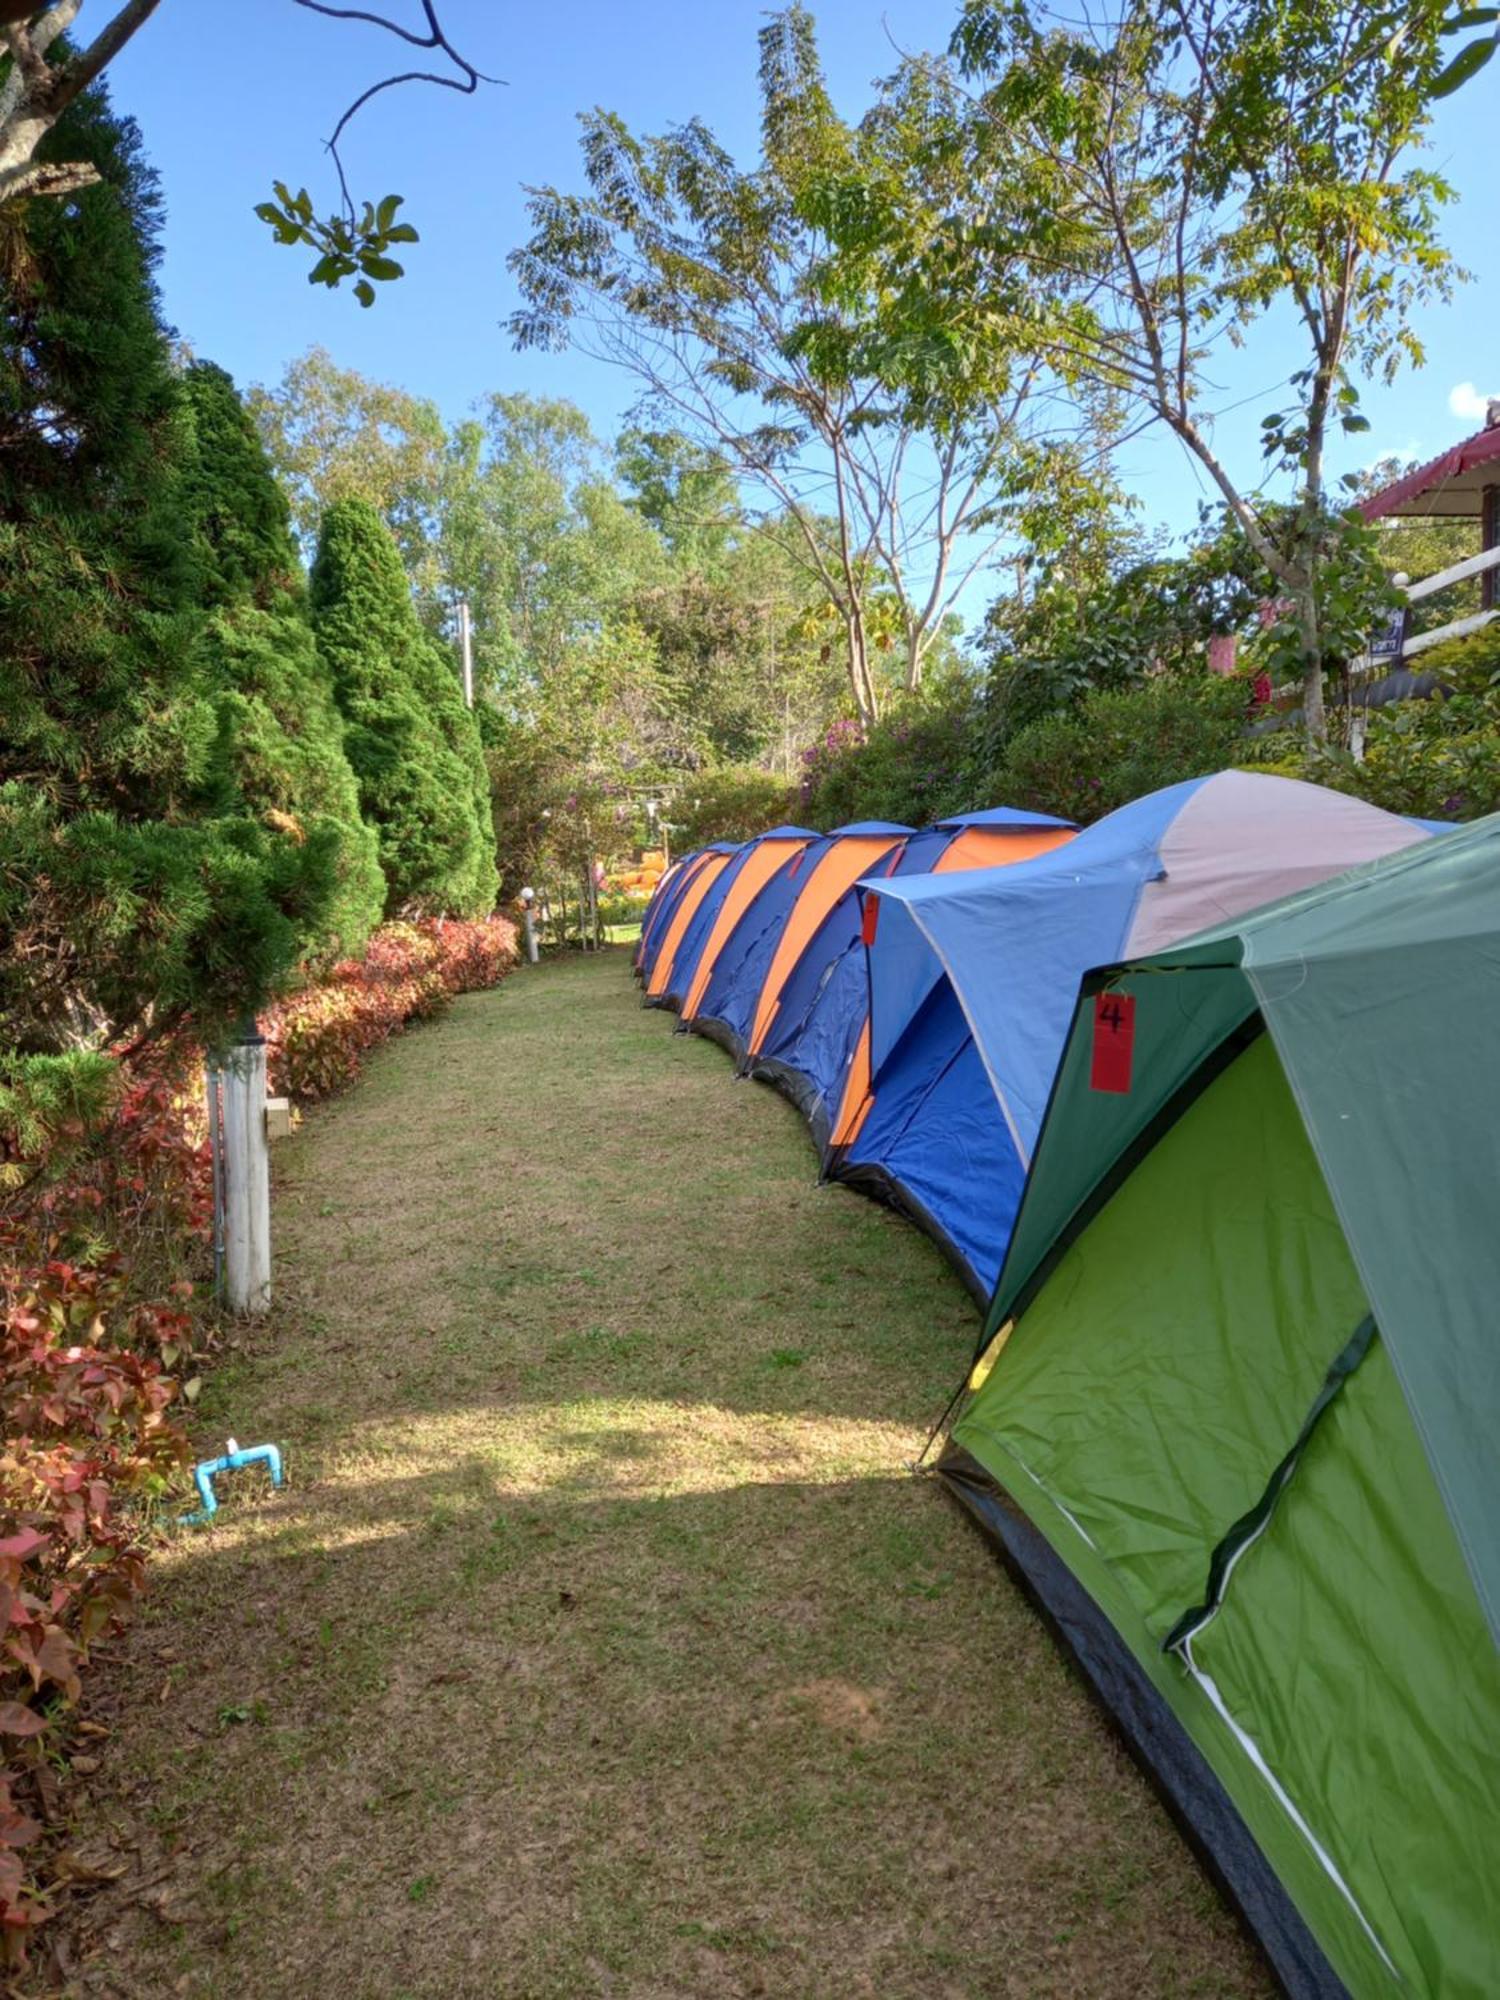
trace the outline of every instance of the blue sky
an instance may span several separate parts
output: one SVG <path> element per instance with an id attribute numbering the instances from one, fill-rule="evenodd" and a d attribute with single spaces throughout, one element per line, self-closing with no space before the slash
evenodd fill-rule
<path id="1" fill-rule="evenodd" d="M 168 0 L 110 72 L 118 106 L 138 116 L 169 207 L 163 284 L 167 314 L 195 351 L 226 366 L 242 384 L 276 380 L 286 362 L 316 342 L 345 364 L 434 399 L 452 417 L 489 390 L 525 390 L 575 399 L 607 439 L 632 401 L 631 383 L 615 371 L 575 355 L 514 354 L 501 324 L 516 302 L 504 257 L 526 235 L 523 183 L 580 184 L 576 114 L 599 103 L 650 131 L 698 114 L 745 160 L 755 149 L 755 41 L 763 0 L 553 0 L 550 6 L 443 0 L 448 30 L 471 61 L 508 81 L 472 100 L 419 85 L 387 93 L 361 114 L 344 148 L 357 192 L 402 192 L 423 240 L 407 254 L 408 276 L 363 312 L 349 294 L 308 286 L 305 254 L 279 248 L 250 211 L 278 175 L 328 201 L 333 183 L 319 141 L 357 91 L 416 53 L 371 27 L 322 20 L 282 0 Z M 1443 107 L 1431 159 L 1465 197 L 1449 214 L 1448 241 L 1476 280 L 1419 325 L 1429 365 L 1364 393 L 1372 433 L 1350 443 L 1349 466 L 1392 451 L 1427 456 L 1478 425 L 1449 406 L 1460 385 L 1500 395 L 1500 234 L 1493 225 L 1493 126 L 1500 113 L 1500 76 L 1488 71 Z M 953 0 L 814 0 L 827 72 L 841 110 L 856 115 L 869 103 L 869 81 L 893 67 L 897 50 L 942 47 L 958 10 Z M 1245 478 L 1254 477 L 1258 424 L 1297 355 L 1270 330 L 1219 368 L 1223 404 L 1218 443 Z M 1142 499 L 1142 521 L 1179 531 L 1191 526 L 1204 483 L 1169 437 L 1133 441 L 1120 460 L 1125 481 Z M 384 0 L 397 18 L 418 22 L 417 0 Z"/>

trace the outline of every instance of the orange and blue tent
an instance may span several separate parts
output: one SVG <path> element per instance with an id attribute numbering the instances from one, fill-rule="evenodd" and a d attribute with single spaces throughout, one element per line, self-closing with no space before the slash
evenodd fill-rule
<path id="1" fill-rule="evenodd" d="M 1267 774 L 1227 771 L 1151 793 L 1085 829 L 1060 851 L 1009 867 L 960 876 L 867 877 L 877 908 L 865 953 L 870 1017 L 870 1082 L 862 1103 L 834 1135 L 827 1175 L 883 1197 L 919 1221 L 945 1249 L 976 1295 L 987 1300 L 999 1275 L 1081 979 L 1091 967 L 1141 955 L 1430 836 L 1424 828 L 1344 794 Z"/>
<path id="2" fill-rule="evenodd" d="M 638 974 L 655 926 L 659 921 L 661 913 L 684 869 L 696 859 L 697 850 L 682 856 L 665 868 L 650 894 L 642 914 L 640 929 L 635 950 L 632 955 L 632 967 Z"/>
<path id="3" fill-rule="evenodd" d="M 820 1154 L 824 1151 L 845 1094 L 863 1095 L 868 1053 L 868 982 L 861 941 L 863 901 L 858 885 L 849 885 L 824 908 L 816 926 L 806 923 L 796 956 L 780 951 L 760 989 L 742 1060 L 746 1072 L 782 1090 L 808 1118 Z M 1069 821 L 1004 807 L 949 817 L 892 843 L 877 873 L 886 878 L 1004 865 L 1048 852 L 1072 836 Z"/>
<path id="4" fill-rule="evenodd" d="M 634 959 L 635 971 L 643 981 L 649 978 L 674 917 L 692 886 L 715 861 L 715 857 L 726 858 L 737 852 L 740 843 L 720 842 L 685 854 L 662 881 L 643 914 L 641 934 Z M 712 877 L 711 873 L 700 887 L 700 895 Z"/>
<path id="5" fill-rule="evenodd" d="M 674 884 L 672 894 L 654 920 L 652 941 L 643 954 L 641 969 L 645 1004 L 656 1003 L 670 980 L 676 956 L 702 904 L 741 849 L 739 844 L 724 843 L 704 849 Z"/>
<path id="6" fill-rule="evenodd" d="M 725 940 L 709 973 L 695 982 L 696 994 L 684 1002 L 681 1018 L 696 1031 L 724 1044 L 740 1064 L 775 1007 L 786 980 L 832 910 L 859 879 L 879 867 L 913 833 L 911 828 L 890 822 L 867 821 L 841 826 L 795 850 L 754 896 Z"/>
<path id="7" fill-rule="evenodd" d="M 662 936 L 661 946 L 645 987 L 645 1004 L 680 1010 L 695 1003 L 712 972 L 720 952 L 754 898 L 787 861 L 820 836 L 808 829 L 786 825 L 774 828 L 726 854 L 714 856 L 690 884 Z"/>

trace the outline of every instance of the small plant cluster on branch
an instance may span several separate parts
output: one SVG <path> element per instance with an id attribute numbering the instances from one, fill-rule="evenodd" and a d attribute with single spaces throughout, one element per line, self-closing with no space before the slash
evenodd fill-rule
<path id="1" fill-rule="evenodd" d="M 361 213 L 318 218 L 306 188 L 293 195 L 283 182 L 275 182 L 275 201 L 258 204 L 255 213 L 272 228 L 278 243 L 285 245 L 303 244 L 318 250 L 318 258 L 308 275 L 309 282 L 335 289 L 349 276 L 355 276 L 354 295 L 362 307 L 369 308 L 376 300 L 375 284 L 402 278 L 405 268 L 388 254 L 392 246 L 419 241 L 415 227 L 395 220 L 403 198 L 389 194 L 376 206 L 366 202 Z"/>
<path id="2" fill-rule="evenodd" d="M 38 198 L 69 197 L 99 183 L 99 164 L 82 150 L 52 138 L 69 111 L 147 24 L 161 0 L 0 0 L 0 208 Z M 329 0 L 287 0 L 287 4 L 330 19 L 372 26 L 444 63 L 441 70 L 406 70 L 381 78 L 360 92 L 343 111 L 325 144 L 339 182 L 339 207 L 323 215 L 304 187 L 294 196 L 283 180 L 274 182 L 275 201 L 258 204 L 255 211 L 281 244 L 307 246 L 317 254 L 308 281 L 335 288 L 351 275 L 360 305 L 374 304 L 374 283 L 401 277 L 403 268 L 388 255 L 391 245 L 417 241 L 417 230 L 394 220 L 402 198 L 395 195 L 357 205 L 349 188 L 340 148 L 345 131 L 364 106 L 387 90 L 417 82 L 473 96 L 481 84 L 496 82 L 469 62 L 447 35 L 436 0 L 419 0 L 422 29 L 370 9 L 329 4 Z M 75 29 L 81 15 L 85 17 L 82 38 Z"/>

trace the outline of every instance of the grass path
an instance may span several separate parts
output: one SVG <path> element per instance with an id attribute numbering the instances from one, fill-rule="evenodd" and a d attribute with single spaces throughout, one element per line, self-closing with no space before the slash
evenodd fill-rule
<path id="1" fill-rule="evenodd" d="M 69 1919 L 78 1993 L 518 2000 L 1056 1996 L 1262 1995 L 1260 1966 L 1025 1604 L 942 1495 L 902 1471 L 973 1343 L 973 1310 L 925 1239 L 858 1196 L 815 1187 L 811 1149 L 796 1115 L 769 1091 L 731 1083 L 722 1053 L 635 1006 L 622 953 L 528 972 L 389 1047 L 360 1086 L 277 1151 L 280 1303 L 271 1323 L 205 1391 L 203 1440 L 283 1441 L 290 1484 L 278 1498 L 236 1489 L 217 1527 L 176 1543 L 120 1671 L 113 1734 L 77 1833 L 83 1862 L 110 1876 Z"/>

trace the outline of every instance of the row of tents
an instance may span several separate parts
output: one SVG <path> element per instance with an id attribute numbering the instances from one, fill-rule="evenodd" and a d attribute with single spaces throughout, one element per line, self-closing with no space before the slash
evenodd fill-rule
<path id="1" fill-rule="evenodd" d="M 1158 791 L 1087 828 L 1000 808 L 918 830 L 867 822 L 820 835 L 792 825 L 686 857 L 666 875 L 646 915 L 636 962 L 646 999 L 727 1046 L 741 1072 L 776 1084 L 808 1117 L 826 1176 L 880 1193 L 932 1231 L 987 1310 L 984 1332 L 936 1468 L 1034 1594 L 1296 1995 L 1500 1994 L 1500 1189 L 1500 819 L 1442 830 L 1294 780 L 1232 771 Z"/>

